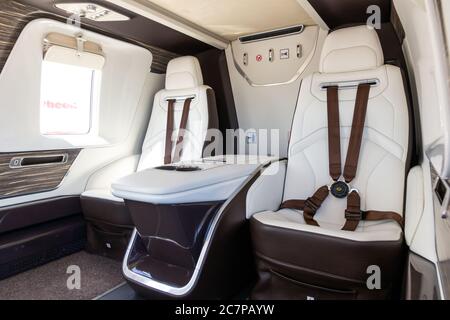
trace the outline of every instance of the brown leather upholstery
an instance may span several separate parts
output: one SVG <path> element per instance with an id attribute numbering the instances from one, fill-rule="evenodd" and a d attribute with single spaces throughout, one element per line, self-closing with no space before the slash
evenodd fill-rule
<path id="1" fill-rule="evenodd" d="M 126 250 L 131 233 L 134 227 L 129 211 L 124 202 L 111 201 L 109 200 L 82 196 L 81 199 L 82 210 L 87 221 L 87 237 L 86 250 L 91 253 L 106 256 L 118 260 L 122 260 Z"/>
<path id="2" fill-rule="evenodd" d="M 401 278 L 403 241 L 371 242 L 360 242 L 326 236 L 317 233 L 301 232 L 294 230 L 265 225 L 252 218 L 250 222 L 251 228 L 252 240 L 258 263 L 259 280 L 252 294 L 252 299 L 304 299 L 310 296 L 319 299 L 329 298 L 334 299 L 368 299 L 387 298 L 397 281 Z M 381 270 L 381 290 L 368 290 L 366 284 L 368 278 L 367 267 L 377 265 Z"/>
<path id="3" fill-rule="evenodd" d="M 93 222 L 98 222 L 118 226 L 129 227 L 133 227 L 133 223 L 129 212 L 124 202 L 120 202 L 97 198 L 89 197 L 85 197 L 81 196 L 81 203 L 83 212 L 86 220 Z"/>

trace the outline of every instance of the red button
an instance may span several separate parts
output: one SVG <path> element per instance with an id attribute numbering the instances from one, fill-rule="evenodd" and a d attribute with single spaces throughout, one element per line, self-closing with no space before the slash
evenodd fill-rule
<path id="1" fill-rule="evenodd" d="M 261 62 L 263 59 L 262 55 L 258 54 L 256 57 L 256 61 L 259 62 Z"/>

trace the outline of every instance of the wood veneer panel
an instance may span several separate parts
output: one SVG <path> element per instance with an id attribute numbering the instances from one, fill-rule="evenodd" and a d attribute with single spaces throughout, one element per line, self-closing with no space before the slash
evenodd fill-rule
<path id="1" fill-rule="evenodd" d="M 0 153 L 0 199 L 5 198 L 53 190 L 59 186 L 81 150 L 82 149 L 73 149 L 69 150 L 60 150 L 13 153 Z M 63 163 L 46 164 L 16 168 L 11 168 L 10 165 L 11 160 L 16 157 L 32 157 L 41 156 L 60 155 L 63 154 L 68 154 L 67 161 Z"/>

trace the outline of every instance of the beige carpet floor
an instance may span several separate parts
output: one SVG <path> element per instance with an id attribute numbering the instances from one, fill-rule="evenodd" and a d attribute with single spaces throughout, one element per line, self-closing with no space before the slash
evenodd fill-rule
<path id="1" fill-rule="evenodd" d="M 124 282 L 121 269 L 121 263 L 107 258 L 91 254 L 81 251 L 81 252 L 71 255 L 17 275 L 7 279 L 0 281 L 0 300 L 84 300 L 93 299 Z M 67 272 L 68 267 L 74 265 L 80 267 L 80 289 L 69 290 L 67 286 L 67 281 L 70 275 Z"/>

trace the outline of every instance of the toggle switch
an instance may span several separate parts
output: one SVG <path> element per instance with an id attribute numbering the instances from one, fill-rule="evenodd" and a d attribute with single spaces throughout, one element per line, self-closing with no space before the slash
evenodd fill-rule
<path id="1" fill-rule="evenodd" d="M 269 61 L 272 62 L 274 61 L 274 49 L 270 49 L 269 52 Z"/>
<path id="2" fill-rule="evenodd" d="M 253 131 L 251 131 L 246 133 L 246 143 L 249 144 L 256 144 L 257 140 L 257 133 Z"/>
<path id="3" fill-rule="evenodd" d="M 302 47 L 302 45 L 300 44 L 298 45 L 297 46 L 297 57 L 300 58 L 302 57 L 302 50 L 303 52 Z"/>
<path id="4" fill-rule="evenodd" d="M 243 62 L 244 66 L 247 66 L 248 64 L 248 53 L 244 53 L 243 58 Z"/>

